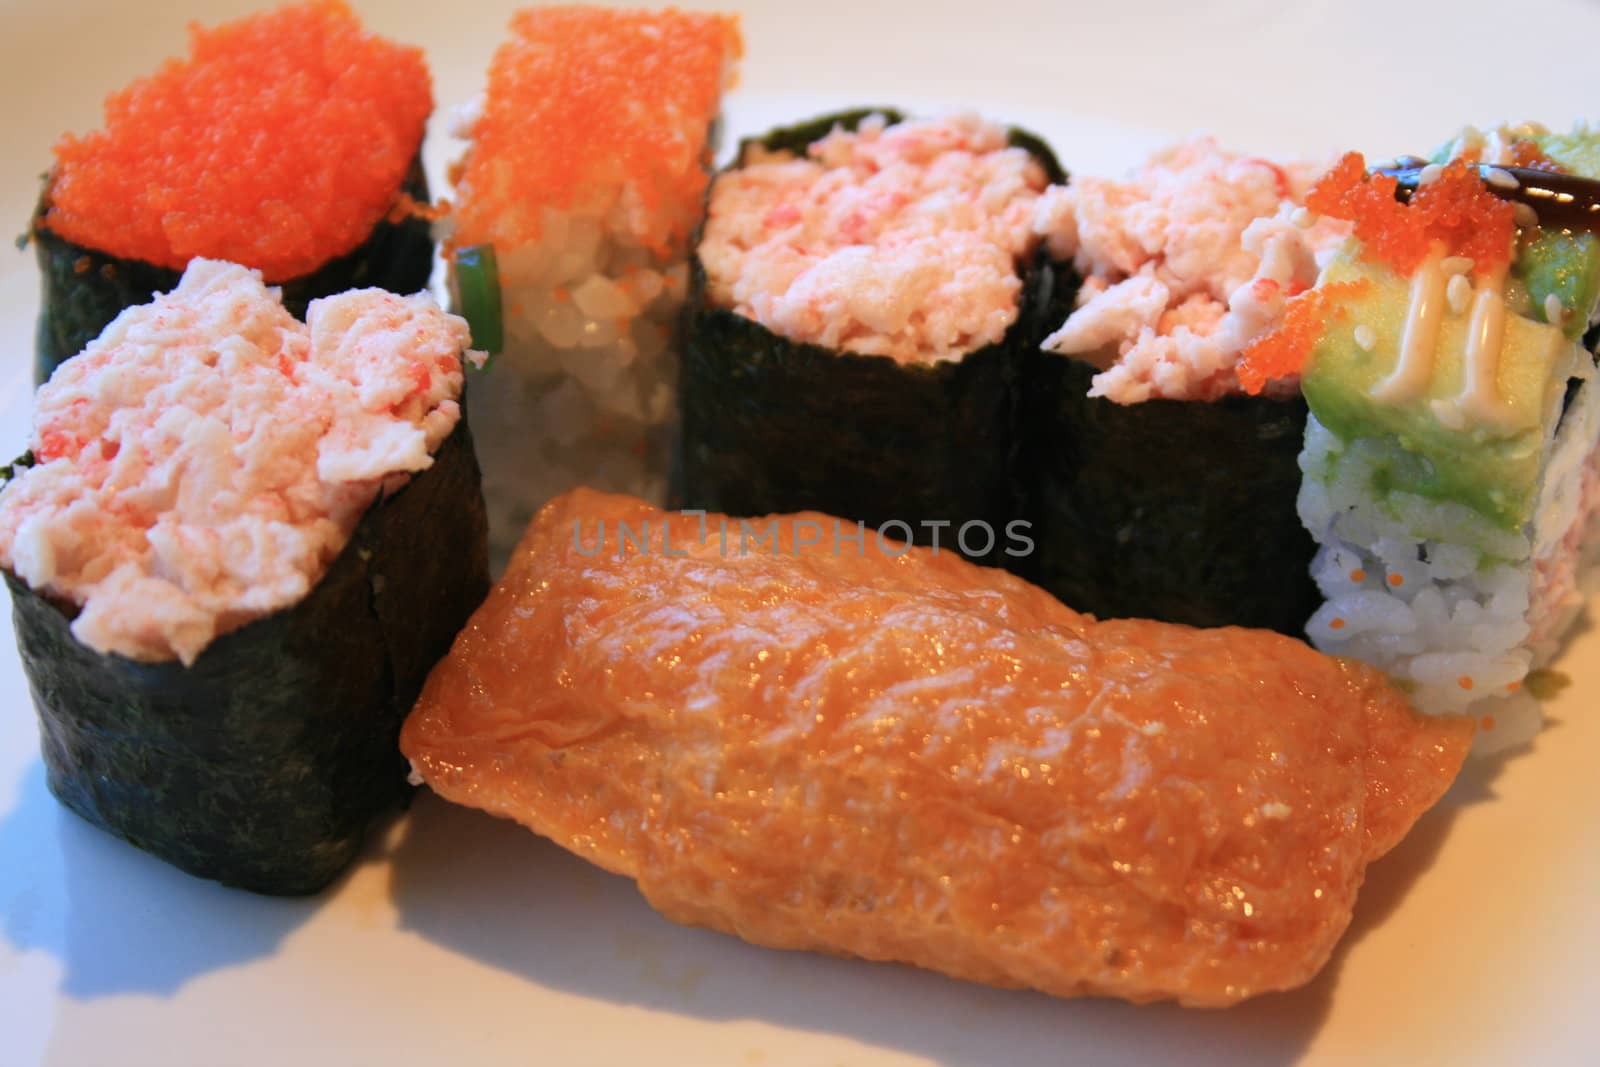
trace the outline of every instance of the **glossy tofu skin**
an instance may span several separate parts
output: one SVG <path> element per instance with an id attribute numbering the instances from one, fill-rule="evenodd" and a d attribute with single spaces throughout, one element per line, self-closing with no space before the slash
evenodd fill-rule
<path id="1" fill-rule="evenodd" d="M 1271 632 L 1090 619 L 1015 577 L 941 552 L 883 542 L 816 514 L 739 522 L 667 513 L 631 499 L 580 490 L 552 502 L 528 529 L 508 571 L 432 675 L 402 734 L 402 751 L 443 797 L 516 820 L 602 867 L 635 879 L 650 903 L 673 920 L 725 930 L 758 944 L 907 962 L 960 978 L 1066 996 L 1099 995 L 1217 1007 L 1305 983 L 1323 966 L 1348 923 L 1367 865 L 1394 845 L 1451 783 L 1471 742 L 1470 720 L 1419 717 L 1382 675 Z"/>

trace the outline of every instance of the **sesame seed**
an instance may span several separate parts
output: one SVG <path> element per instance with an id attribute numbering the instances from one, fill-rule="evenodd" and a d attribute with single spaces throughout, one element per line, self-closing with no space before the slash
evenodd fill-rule
<path id="1" fill-rule="evenodd" d="M 1467 278 L 1461 274 L 1451 276 L 1446 288 L 1446 297 L 1452 311 L 1458 315 L 1463 314 L 1466 310 L 1471 300 L 1472 294 L 1472 287 Z"/>
<path id="2" fill-rule="evenodd" d="M 1565 312 L 1557 294 L 1551 293 L 1546 296 L 1543 306 L 1544 315 L 1547 322 L 1554 325 L 1560 325 Z"/>
<path id="3" fill-rule="evenodd" d="M 1464 429 L 1466 424 L 1465 416 L 1457 403 L 1443 399 L 1435 399 L 1430 402 L 1430 407 L 1436 419 L 1444 426 L 1449 429 L 1458 431 Z"/>
<path id="4" fill-rule="evenodd" d="M 1443 168 L 1440 164 L 1430 163 L 1423 167 L 1419 173 L 1417 181 L 1419 186 L 1425 186 L 1437 181 L 1442 176 Z"/>
<path id="5" fill-rule="evenodd" d="M 1485 182 L 1494 187 L 1507 190 L 1515 190 L 1521 187 L 1519 180 L 1510 172 L 1498 167 L 1488 167 L 1483 170 L 1482 175 Z"/>
<path id="6" fill-rule="evenodd" d="M 1519 226 L 1525 228 L 1535 227 L 1539 225 L 1539 220 L 1536 210 L 1530 205 L 1518 202 L 1514 207 L 1513 211 L 1515 223 Z"/>
<path id="7" fill-rule="evenodd" d="M 1306 228 L 1313 224 L 1315 218 L 1311 212 L 1306 208 L 1302 206 L 1296 208 L 1290 216 L 1290 220 L 1292 224 L 1299 228 Z"/>
<path id="8" fill-rule="evenodd" d="M 1355 329 L 1353 334 L 1356 344 L 1364 350 L 1370 351 L 1375 347 L 1376 341 L 1375 333 L 1369 324 L 1361 323 Z"/>
<path id="9" fill-rule="evenodd" d="M 1474 258 L 1463 256 L 1450 256 L 1440 260 L 1440 268 L 1447 275 L 1458 275 L 1468 273 L 1475 264 Z"/>
<path id="10" fill-rule="evenodd" d="M 1282 820 L 1289 818 L 1293 809 L 1288 805 L 1280 801 L 1273 801 L 1262 805 L 1259 810 L 1262 817 L 1267 819 Z"/>

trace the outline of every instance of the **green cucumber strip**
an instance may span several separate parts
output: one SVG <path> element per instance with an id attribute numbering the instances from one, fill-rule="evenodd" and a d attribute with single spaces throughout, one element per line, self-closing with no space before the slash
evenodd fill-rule
<path id="1" fill-rule="evenodd" d="M 461 313 L 470 326 L 474 347 L 493 355 L 501 351 L 503 344 L 503 323 L 501 294 L 496 254 L 492 245 L 478 245 L 459 250 L 455 259 L 455 275 Z"/>

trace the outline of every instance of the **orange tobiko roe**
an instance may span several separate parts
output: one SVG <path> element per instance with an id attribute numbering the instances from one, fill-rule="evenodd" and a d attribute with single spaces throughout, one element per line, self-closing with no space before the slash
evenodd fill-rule
<path id="1" fill-rule="evenodd" d="M 1304 205 L 1314 213 L 1351 222 L 1364 259 L 1389 265 L 1406 277 L 1431 255 L 1463 256 L 1473 260 L 1472 274 L 1485 278 L 1504 270 L 1512 258 L 1516 229 L 1513 204 L 1495 195 L 1473 169 L 1460 159 L 1445 165 L 1437 179 L 1419 187 L 1405 204 L 1395 198 L 1398 180 L 1391 175 L 1369 173 L 1360 153 L 1346 153 L 1309 191 Z M 1344 313 L 1340 304 L 1366 288 L 1366 282 L 1347 282 L 1318 287 L 1301 294 L 1288 305 L 1283 323 L 1242 352 L 1236 373 L 1246 394 L 1258 395 L 1268 382 L 1299 374 L 1330 317 Z"/>
<path id="2" fill-rule="evenodd" d="M 318 0 L 258 14 L 211 29 L 191 25 L 191 57 L 168 60 L 157 72 L 107 97 L 105 129 L 80 137 L 68 135 L 55 146 L 56 164 L 50 180 L 44 226 L 70 241 L 113 255 L 181 271 L 193 257 L 226 259 L 260 270 L 270 283 L 305 275 L 362 244 L 392 206 L 419 147 L 432 105 L 431 80 L 421 51 L 370 35 L 342 0 Z"/>
<path id="3" fill-rule="evenodd" d="M 662 209 L 701 202 L 707 182 L 706 136 L 720 109 L 720 99 L 743 48 L 737 17 L 676 11 L 646 12 L 573 6 L 520 11 L 512 18 L 512 38 L 498 49 L 492 62 L 484 111 L 472 128 L 473 144 L 461 166 L 455 247 L 497 242 L 510 246 L 538 240 L 544 207 L 562 211 L 591 206 L 578 200 L 626 187 L 630 218 L 644 226 L 638 237 L 645 246 L 660 253 L 686 241 L 695 212 Z"/>
<path id="4" fill-rule="evenodd" d="M 1324 331 L 1329 318 L 1343 314 L 1341 302 L 1356 296 L 1369 286 L 1365 280 L 1335 283 L 1305 291 L 1288 303 L 1282 324 L 1247 347 L 1241 355 L 1236 371 L 1242 389 L 1249 395 L 1258 395 L 1268 382 L 1300 374 L 1313 346 Z"/>
<path id="5" fill-rule="evenodd" d="M 1511 144 L 1511 164 L 1522 168 L 1552 172 L 1563 173 L 1563 168 L 1553 160 L 1533 141 L 1525 139 L 1518 139 Z"/>
<path id="6" fill-rule="evenodd" d="M 1368 173 L 1361 154 L 1348 152 L 1307 194 L 1306 207 L 1315 213 L 1352 222 L 1366 259 L 1391 265 L 1403 276 L 1409 276 L 1424 259 L 1441 247 L 1444 255 L 1472 258 L 1474 275 L 1489 276 L 1510 263 L 1516 231 L 1514 205 L 1495 195 L 1473 169 L 1459 159 L 1444 166 L 1437 180 L 1418 187 L 1407 204 L 1396 200 L 1397 179 L 1390 175 Z"/>

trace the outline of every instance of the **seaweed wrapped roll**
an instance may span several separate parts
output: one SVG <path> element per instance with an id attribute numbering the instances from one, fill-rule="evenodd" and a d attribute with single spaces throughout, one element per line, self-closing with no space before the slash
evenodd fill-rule
<path id="1" fill-rule="evenodd" d="M 255 270 L 197 258 L 174 291 L 127 310 L 37 392 L 31 451 L 12 467 L 0 496 L 0 561 L 13 597 L 16 633 L 39 719 L 49 784 L 59 799 L 88 820 L 194 874 L 264 893 L 305 893 L 323 887 L 354 856 L 367 823 L 406 794 L 396 734 L 424 679 L 487 589 L 486 525 L 477 466 L 460 401 L 469 330 L 428 298 L 363 289 L 311 302 L 304 325 L 292 318 Z"/>
<path id="2" fill-rule="evenodd" d="M 458 202 L 445 224 L 452 289 L 481 346 L 498 350 L 481 386 L 470 390 L 491 517 L 491 546 L 498 569 L 544 501 L 579 484 L 661 500 L 666 497 L 676 410 L 677 348 L 690 238 L 702 215 L 721 100 L 743 48 L 736 17 L 683 11 L 622 11 L 596 7 L 551 7 L 518 12 L 490 67 L 486 94 L 456 114 L 454 132 L 470 144 L 454 173 Z"/>
<path id="3" fill-rule="evenodd" d="M 691 507 L 746 516 L 811 509 L 861 522 L 915 543 L 939 543 L 976 559 L 1002 561 L 1025 546 L 1007 535 L 1016 508 L 1012 466 L 1018 365 L 1037 342 L 1054 276 L 1039 259 L 1032 214 L 1043 190 L 1065 177 L 1048 149 L 1031 137 L 970 115 L 912 121 L 890 112 L 859 111 L 820 119 L 745 143 L 735 164 L 716 177 L 695 258 L 680 395 L 683 418 L 683 502 Z"/>
<path id="4" fill-rule="evenodd" d="M 1022 469 L 1027 472 L 1025 513 L 1038 546 L 1022 572 L 1076 608 L 1103 617 L 1146 617 L 1195 625 L 1244 625 L 1300 634 L 1317 595 L 1308 573 L 1314 548 L 1295 511 L 1306 409 L 1292 374 L 1249 392 L 1240 384 L 1239 360 L 1249 345 L 1279 324 L 1290 299 L 1316 282 L 1320 258 L 1331 256 L 1349 230 L 1342 221 L 1308 219 L 1301 204 L 1319 168 L 1236 154 L 1202 137 L 1163 150 L 1125 180 L 1082 178 L 1046 194 L 1037 218 L 1056 256 L 1072 259 L 1083 280 L 1075 299 L 1030 365 L 1024 388 Z"/>
<path id="5" fill-rule="evenodd" d="M 434 247 L 421 204 L 429 198 L 419 154 L 432 99 L 429 74 L 421 52 L 369 34 L 341 0 L 313 0 L 210 28 L 193 27 L 190 53 L 107 98 L 104 130 L 61 139 L 30 230 L 42 274 L 43 298 L 37 337 L 35 379 L 41 381 L 93 339 L 122 309 L 174 288 L 191 258 L 226 259 L 259 270 L 269 283 L 282 287 L 285 305 L 298 316 L 315 297 L 370 285 L 408 294 L 427 287 Z"/>

